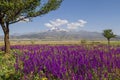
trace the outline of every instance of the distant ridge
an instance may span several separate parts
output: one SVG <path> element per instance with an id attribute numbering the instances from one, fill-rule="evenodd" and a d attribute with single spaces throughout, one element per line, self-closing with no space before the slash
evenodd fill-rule
<path id="1" fill-rule="evenodd" d="M 49 31 L 40 32 L 36 33 L 36 31 L 34 34 L 34 32 L 26 34 L 21 34 L 23 35 L 18 34 L 20 35 L 15 34 L 14 36 L 14 34 L 10 36 L 10 39 L 34 39 L 45 40 L 49 40 L 47 41 L 52 40 L 105 40 L 107 39 L 103 37 L 102 33 L 96 32 L 91 32 L 82 30 L 78 31 L 72 31 L 58 30 L 47 30 Z M 120 40 L 120 38 L 118 35 L 116 39 L 112 39 L 115 40 Z M 0 36 L 0 38 L 3 38 L 3 36 Z"/>

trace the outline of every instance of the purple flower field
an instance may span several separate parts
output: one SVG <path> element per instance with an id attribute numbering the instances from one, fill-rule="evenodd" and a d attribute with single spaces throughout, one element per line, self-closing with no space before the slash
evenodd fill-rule
<path id="1" fill-rule="evenodd" d="M 95 46 L 89 45 L 27 45 L 23 46 L 17 45 L 19 46 L 12 46 L 11 48 L 15 50 L 16 61 L 15 66 L 16 71 L 21 75 L 22 79 L 26 79 L 30 80 L 34 78 L 34 80 L 36 76 L 40 79 L 46 78 L 46 80 L 120 80 L 120 46 L 111 47 L 110 46 L 108 51 L 108 47 L 104 45 L 93 45 Z"/>

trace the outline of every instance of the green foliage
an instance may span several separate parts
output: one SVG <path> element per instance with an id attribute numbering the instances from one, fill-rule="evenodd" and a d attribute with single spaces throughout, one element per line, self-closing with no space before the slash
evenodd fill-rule
<path id="1" fill-rule="evenodd" d="M 44 0 L 0 0 L 0 19 L 2 19 L 5 21 L 3 22 L 8 22 L 10 24 L 17 22 L 24 19 L 26 18 L 37 17 L 35 16 L 40 16 L 49 12 L 53 10 L 56 10 L 60 5 L 62 1 L 63 0 L 47 0 L 47 1 L 43 3 Z M 21 19 L 20 20 L 20 16 L 23 16 L 23 18 Z"/>
<path id="2" fill-rule="evenodd" d="M 16 74 L 14 66 L 15 61 L 15 57 L 12 53 L 10 54 L 2 54 L 4 53 L 0 51 L 0 80 L 19 80 L 20 77 L 19 74 Z"/>
<path id="3" fill-rule="evenodd" d="M 103 35 L 106 39 L 107 37 L 107 40 L 110 40 L 111 38 L 115 38 L 116 36 L 112 31 L 111 29 L 107 29 L 103 31 Z"/>
<path id="4" fill-rule="evenodd" d="M 32 43 L 30 44 L 35 44 L 35 41 L 33 40 L 29 41 Z"/>
<path id="5" fill-rule="evenodd" d="M 87 43 L 87 41 L 85 40 L 81 40 L 82 45 L 83 44 Z"/>
<path id="6" fill-rule="evenodd" d="M 34 17 L 40 16 L 44 14 L 46 14 L 51 11 L 56 10 L 60 5 L 62 1 L 63 0 L 0 0 L 0 24 L 4 33 L 5 37 L 4 35 L 5 52 L 6 53 L 10 53 L 10 49 L 9 34 L 9 25 L 15 23 L 19 22 L 20 21 L 26 21 L 26 19 L 30 19 Z"/>

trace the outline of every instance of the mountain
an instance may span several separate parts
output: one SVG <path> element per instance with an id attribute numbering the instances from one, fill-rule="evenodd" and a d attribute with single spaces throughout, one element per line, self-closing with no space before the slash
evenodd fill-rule
<path id="1" fill-rule="evenodd" d="M 19 40 L 26 39 L 32 39 L 45 40 L 49 40 L 47 41 L 51 40 L 49 41 L 53 40 L 51 41 L 56 40 L 105 40 L 107 39 L 103 37 L 102 33 L 96 32 L 82 31 L 84 30 L 76 31 L 72 31 L 58 30 L 50 30 L 46 31 L 37 33 L 35 32 L 36 33 L 31 33 L 20 35 L 21 34 L 17 35 L 14 35 L 10 36 L 10 39 L 21 39 Z M 120 40 L 120 36 L 119 35 L 116 39 L 112 39 L 115 40 Z"/>

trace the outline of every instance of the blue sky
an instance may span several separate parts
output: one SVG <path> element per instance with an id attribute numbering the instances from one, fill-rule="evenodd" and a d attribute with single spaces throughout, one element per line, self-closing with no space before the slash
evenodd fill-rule
<path id="1" fill-rule="evenodd" d="M 114 33 L 120 35 L 120 4 L 120 0 L 64 0 L 62 4 L 59 9 L 58 9 L 40 17 L 34 18 L 32 22 L 21 22 L 10 25 L 10 34 L 18 33 L 21 34 L 25 33 L 36 32 L 45 31 L 50 29 L 49 27 L 45 26 L 46 23 L 50 23 L 50 21 L 51 21 L 55 22 L 57 19 L 64 20 L 68 21 L 68 24 L 71 24 L 78 23 L 78 20 L 83 20 L 87 22 L 83 26 L 79 26 L 75 29 L 78 30 L 84 30 L 91 31 L 102 32 L 102 30 L 107 29 L 112 29 Z M 62 25 L 58 28 L 67 29 L 66 26 L 68 25 Z M 3 33 L 0 27 L 0 35 L 3 34 Z"/>

